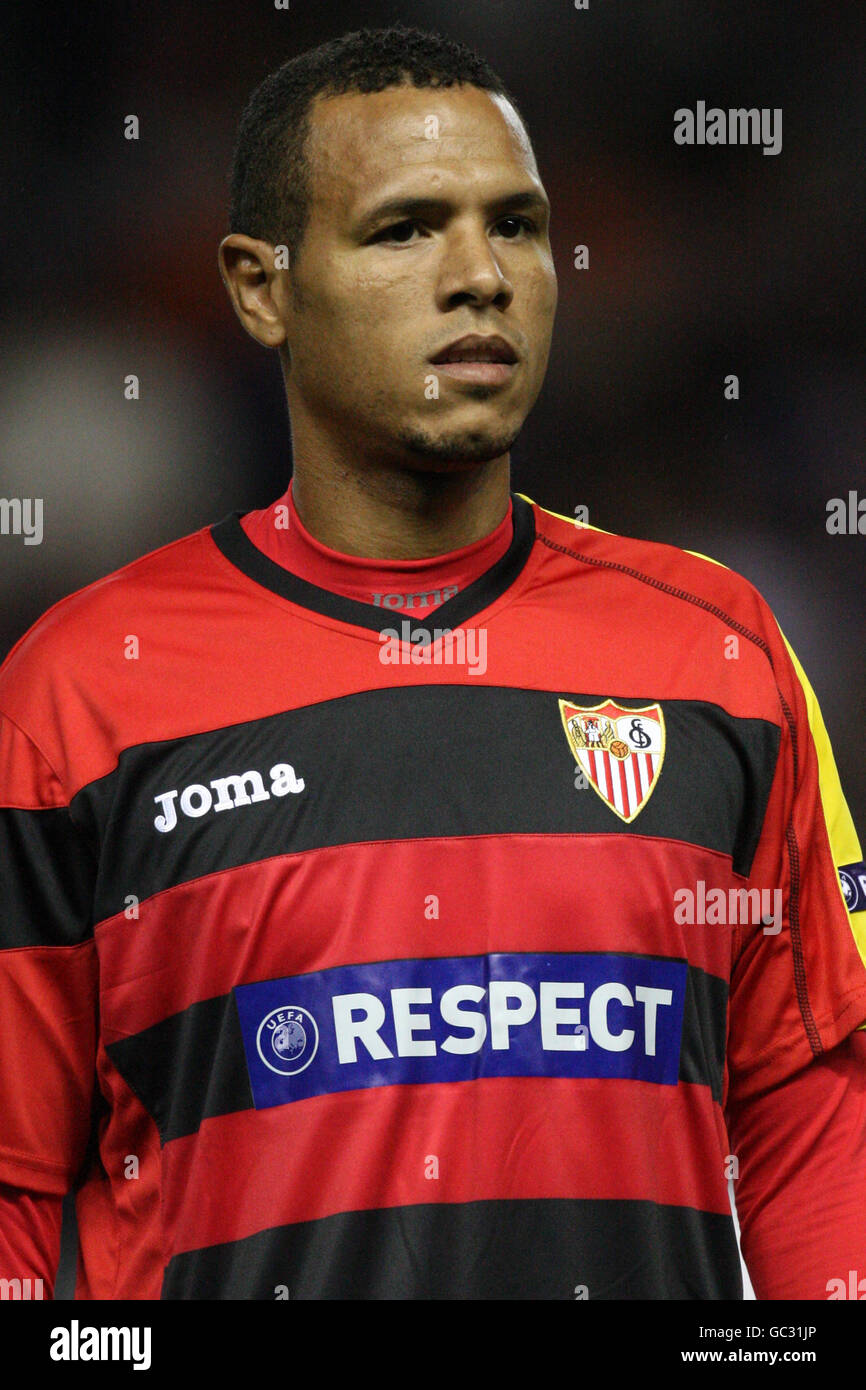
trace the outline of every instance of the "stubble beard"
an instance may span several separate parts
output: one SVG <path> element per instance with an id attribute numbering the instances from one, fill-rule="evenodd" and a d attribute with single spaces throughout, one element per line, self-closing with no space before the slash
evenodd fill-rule
<path id="1" fill-rule="evenodd" d="M 419 463 L 438 470 L 464 467 L 486 463 L 507 454 L 513 445 L 519 433 L 519 427 L 493 433 L 462 430 L 449 433 L 433 433 L 417 429 L 409 429 L 399 432 L 398 441 L 402 448 Z"/>

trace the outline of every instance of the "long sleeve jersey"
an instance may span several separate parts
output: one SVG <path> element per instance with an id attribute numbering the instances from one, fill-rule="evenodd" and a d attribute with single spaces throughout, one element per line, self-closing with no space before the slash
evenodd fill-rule
<path id="1" fill-rule="evenodd" d="M 863 1235 L 863 1025 L 866 1020 L 866 871 L 813 691 L 765 601 L 742 576 L 691 552 L 576 525 L 513 493 L 509 540 L 489 568 L 423 606 L 366 603 L 292 573 L 254 544 L 239 513 L 160 549 L 56 604 L 16 645 L 0 671 L 0 1254 L 50 1278 L 62 1193 L 77 1188 L 80 1298 L 592 1298 L 740 1298 L 743 1292 L 726 1182 L 742 1162 L 744 1244 L 765 1296 L 819 1297 Z M 781 1236 L 794 1167 L 770 1131 L 787 1098 L 833 1163 L 842 1207 L 804 1225 L 802 1274 Z M 857 1206 L 860 1232 L 836 1229 Z"/>

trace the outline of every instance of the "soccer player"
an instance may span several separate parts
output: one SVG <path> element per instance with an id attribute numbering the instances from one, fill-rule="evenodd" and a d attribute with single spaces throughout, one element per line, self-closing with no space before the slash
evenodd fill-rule
<path id="1" fill-rule="evenodd" d="M 463 46 L 411 29 L 351 34 L 288 62 L 253 94 L 241 122 L 221 272 L 243 327 L 281 356 L 291 420 L 294 479 L 271 507 L 222 520 L 156 551 L 59 602 L 18 642 L 0 672 L 0 1183 L 0 1277 L 54 1281 L 63 1194 L 75 1187 L 80 1240 L 78 1298 L 442 1298 L 725 1299 L 743 1296 L 726 1180 L 735 1177 L 745 1256 L 758 1297 L 826 1298 L 851 1269 L 866 1271 L 865 869 L 813 691 L 764 600 L 743 578 L 704 557 L 573 523 L 510 491 L 508 453 L 543 383 L 556 302 L 545 192 L 521 115 L 495 72 Z"/>

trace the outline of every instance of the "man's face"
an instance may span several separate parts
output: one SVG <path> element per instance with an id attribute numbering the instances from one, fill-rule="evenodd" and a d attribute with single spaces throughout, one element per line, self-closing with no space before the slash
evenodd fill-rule
<path id="1" fill-rule="evenodd" d="M 526 133 L 510 104 L 470 85 L 436 90 L 401 86 L 370 94 L 350 94 L 315 101 L 307 150 L 311 169 L 309 218 L 280 306 L 291 358 L 286 387 L 294 426 L 304 414 L 317 432 L 353 438 L 358 455 L 374 454 L 413 468 L 445 468 L 487 461 L 508 452 L 539 392 L 546 368 L 557 297 L 556 281 L 548 235 L 548 206 Z M 443 350 L 467 335 L 503 338 L 510 363 L 442 362 Z M 451 354 L 458 358 L 491 356 L 489 342 L 476 351 L 471 344 Z"/>

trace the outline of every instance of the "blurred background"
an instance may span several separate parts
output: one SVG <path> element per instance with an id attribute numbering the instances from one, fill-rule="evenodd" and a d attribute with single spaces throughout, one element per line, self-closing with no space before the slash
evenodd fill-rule
<path id="1" fill-rule="evenodd" d="M 866 631 L 865 536 L 827 534 L 827 502 L 855 490 L 864 499 L 863 186 L 865 6 L 858 0 L 594 0 L 582 11 L 570 0 L 349 0 L 188 4 L 107 0 L 87 13 L 66 4 L 5 8 L 0 109 L 3 173 L 0 347 L 0 496 L 44 498 L 44 541 L 0 535 L 0 657 L 55 600 L 147 551 L 236 510 L 265 506 L 285 489 L 292 465 L 279 362 L 242 333 L 219 280 L 215 249 L 226 228 L 227 182 L 238 115 L 251 88 L 290 55 L 349 29 L 401 21 L 449 34 L 477 47 L 510 85 L 527 121 L 551 204 L 560 304 L 548 382 L 513 452 L 514 487 L 560 513 L 584 504 L 600 528 L 702 551 L 747 576 L 768 599 L 817 690 L 861 839 L 866 831 Z M 759 146 L 678 146 L 673 139 L 675 109 L 716 106 L 783 108 L 782 153 L 765 156 Z M 134 113 L 141 124 L 138 141 L 124 139 L 124 119 Z M 140 377 L 140 400 L 124 400 L 124 377 Z M 589 270 L 573 269 L 573 247 L 589 247 Z M 724 377 L 739 377 L 740 400 L 725 400 Z"/>

